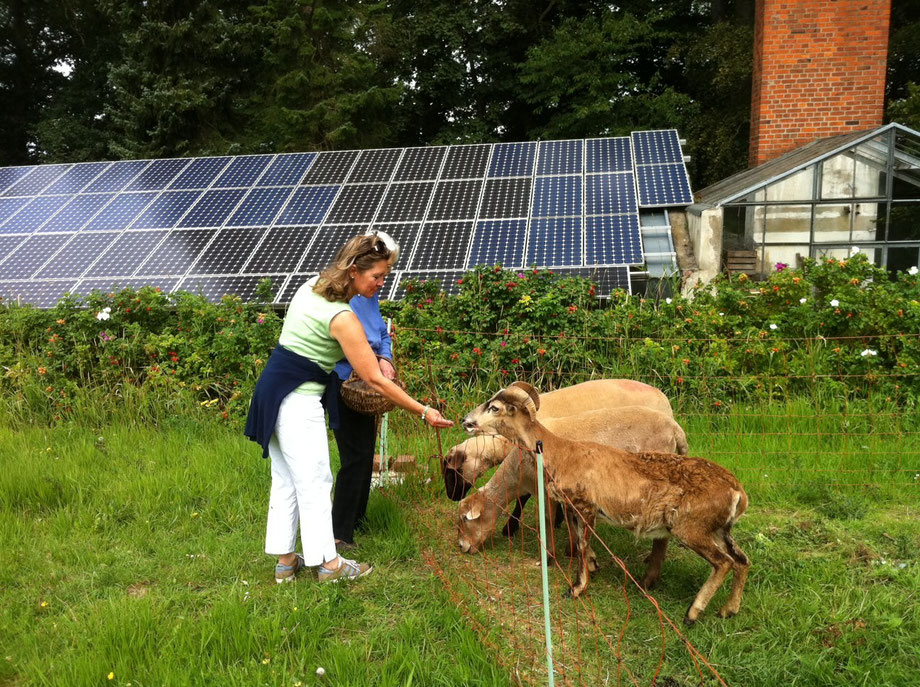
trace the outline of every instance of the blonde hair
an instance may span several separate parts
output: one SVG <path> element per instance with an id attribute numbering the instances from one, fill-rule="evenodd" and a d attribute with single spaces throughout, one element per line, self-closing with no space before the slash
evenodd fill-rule
<path id="1" fill-rule="evenodd" d="M 373 268 L 374 264 L 381 260 L 391 261 L 392 257 L 390 249 L 382 238 L 373 233 L 352 237 L 341 247 L 330 265 L 320 273 L 319 278 L 313 288 L 314 292 L 331 302 L 344 302 L 348 300 L 348 291 L 351 278 L 348 272 L 353 265 L 362 272 Z"/>

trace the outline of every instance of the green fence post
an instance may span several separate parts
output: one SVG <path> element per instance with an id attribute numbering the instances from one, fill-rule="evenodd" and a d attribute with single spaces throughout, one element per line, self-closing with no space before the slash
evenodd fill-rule
<path id="1" fill-rule="evenodd" d="M 543 467 L 543 446 L 542 441 L 537 441 L 536 448 L 536 462 L 540 541 L 543 601 L 546 648 L 547 652 L 548 682 L 549 687 L 554 687 L 554 673 L 549 600 L 547 547 L 546 516 L 546 510 Z"/>

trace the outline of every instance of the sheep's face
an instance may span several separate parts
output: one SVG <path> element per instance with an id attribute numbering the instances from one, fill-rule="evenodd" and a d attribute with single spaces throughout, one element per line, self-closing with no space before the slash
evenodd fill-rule
<path id="1" fill-rule="evenodd" d="M 535 389 L 521 382 L 516 382 L 511 386 L 502 390 L 469 413 L 463 420 L 463 426 L 470 433 L 502 436 L 511 440 L 521 440 L 532 423 L 536 421 L 536 412 L 539 407 L 539 401 Z"/>
<path id="2" fill-rule="evenodd" d="M 482 492 L 478 491 L 463 499 L 459 504 L 458 527 L 458 541 L 460 548 L 464 553 L 475 554 L 481 550 L 486 539 L 494 529 L 495 519 L 494 509 L 488 508 L 485 497 Z"/>

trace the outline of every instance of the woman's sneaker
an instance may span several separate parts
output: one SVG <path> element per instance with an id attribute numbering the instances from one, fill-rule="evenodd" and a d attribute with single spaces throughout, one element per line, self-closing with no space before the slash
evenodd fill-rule
<path id="1" fill-rule="evenodd" d="M 318 580 L 321 582 L 336 582 L 343 580 L 357 579 L 371 573 L 373 569 L 370 565 L 363 563 L 358 563 L 340 556 L 341 564 L 336 570 L 329 570 L 322 566 L 318 566 Z"/>
<path id="2" fill-rule="evenodd" d="M 305 566 L 305 560 L 301 554 L 295 554 L 295 561 L 290 565 L 285 565 L 278 563 L 275 568 L 275 581 L 279 584 L 293 582 L 297 573 Z"/>

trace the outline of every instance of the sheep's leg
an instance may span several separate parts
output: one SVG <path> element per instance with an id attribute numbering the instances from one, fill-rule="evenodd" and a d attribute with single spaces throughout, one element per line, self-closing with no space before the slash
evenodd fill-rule
<path id="1" fill-rule="evenodd" d="M 574 558 L 580 555 L 579 550 L 579 541 L 577 533 L 576 535 L 577 525 L 580 520 L 578 514 L 563 507 L 561 503 L 559 507 L 566 521 L 566 525 L 568 533 L 568 556 Z M 589 572 L 596 572 L 599 568 L 597 561 L 597 555 L 588 542 L 586 555 L 588 568 Z"/>
<path id="2" fill-rule="evenodd" d="M 741 549 L 734 542 L 731 536 L 726 532 L 724 536 L 725 545 L 734 562 L 731 592 L 728 600 L 719 612 L 719 616 L 725 618 L 734 616 L 740 609 L 743 591 L 750 564 L 749 560 Z"/>
<path id="3" fill-rule="evenodd" d="M 593 529 L 595 511 L 585 506 L 581 506 L 580 513 L 568 508 L 566 510 L 567 521 L 572 525 L 578 550 L 577 572 L 575 582 L 571 588 L 563 595 L 567 597 L 576 598 L 582 594 L 588 586 L 590 576 L 589 556 L 592 552 L 589 543 L 589 527 Z"/>
<path id="4" fill-rule="evenodd" d="M 729 572 L 733 569 L 734 561 L 732 557 L 717 544 L 710 533 L 680 532 L 676 527 L 673 532 L 686 546 L 708 561 L 714 569 L 703 585 L 689 608 L 684 618 L 684 623 L 689 626 L 694 624 L 706 608 L 712 597 L 721 585 Z"/>
<path id="5" fill-rule="evenodd" d="M 523 508 L 530 496 L 526 494 L 517 499 L 514 509 L 502 531 L 503 535 L 509 538 L 513 537 L 518 532 L 520 525 Z"/>
<path id="6" fill-rule="evenodd" d="M 654 539 L 651 553 L 645 560 L 648 566 L 642 582 L 642 587 L 646 590 L 650 590 L 654 588 L 660 578 L 662 564 L 666 556 L 669 541 L 666 537 Z"/>

